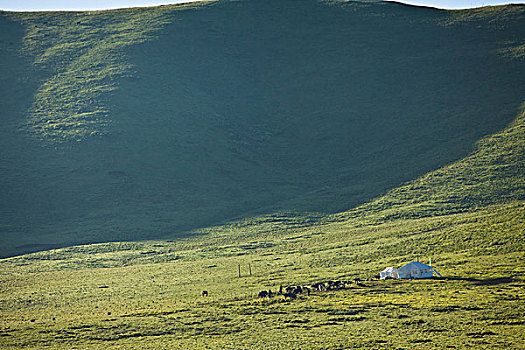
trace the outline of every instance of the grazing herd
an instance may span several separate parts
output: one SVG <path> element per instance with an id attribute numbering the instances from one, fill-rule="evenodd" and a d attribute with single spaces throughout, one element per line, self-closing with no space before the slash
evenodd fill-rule
<path id="1" fill-rule="evenodd" d="M 258 298 L 267 298 L 269 299 L 275 296 L 282 296 L 286 299 L 295 300 L 299 294 L 310 296 L 311 292 L 321 292 L 345 289 L 349 285 L 354 285 L 360 287 L 367 287 L 360 278 L 354 278 L 356 279 L 345 281 L 338 281 L 340 280 L 321 282 L 315 283 L 309 286 L 305 286 L 297 285 L 284 287 L 282 284 L 277 292 L 272 292 L 272 290 L 261 290 L 258 294 Z M 202 297 L 208 297 L 208 291 L 204 290 L 200 293 Z"/>
<path id="2" fill-rule="evenodd" d="M 366 287 L 366 285 L 358 278 L 352 280 L 348 281 L 333 281 L 321 282 L 315 283 L 309 286 L 300 286 L 302 285 L 284 287 L 281 284 L 278 292 L 274 293 L 270 290 L 263 290 L 259 292 L 258 297 L 271 299 L 270 298 L 277 295 L 282 295 L 284 299 L 288 299 L 295 300 L 299 294 L 301 294 L 309 296 L 313 291 L 322 292 L 326 291 L 335 290 L 345 289 L 348 285 L 352 284 L 361 287 Z"/>

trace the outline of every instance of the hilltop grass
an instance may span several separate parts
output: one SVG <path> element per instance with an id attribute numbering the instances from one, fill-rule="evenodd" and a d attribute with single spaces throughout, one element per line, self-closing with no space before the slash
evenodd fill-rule
<path id="1" fill-rule="evenodd" d="M 17 14 L 12 16 L 22 22 L 26 28 L 23 51 L 27 55 L 34 58 L 34 64 L 40 69 L 49 72 L 49 77 L 43 81 L 34 98 L 34 102 L 30 108 L 28 125 L 36 135 L 48 141 L 81 141 L 91 136 L 100 136 L 107 133 L 107 128 L 111 121 L 108 116 L 110 112 L 105 102 L 109 97 L 109 93 L 118 88 L 118 78 L 132 75 L 132 65 L 126 62 L 126 48 L 149 40 L 169 22 L 168 15 L 177 9 L 193 8 L 195 4 L 164 7 L 157 7 L 146 10 L 135 9 L 98 12 L 80 12 L 75 14 L 55 12 L 24 15 Z"/>
<path id="2" fill-rule="evenodd" d="M 108 118 L 108 110 L 100 100 L 116 88 L 115 80 L 120 76 L 130 72 L 131 66 L 123 61 L 124 49 L 128 46 L 146 40 L 150 34 L 163 26 L 160 10 L 139 12 L 122 11 L 110 12 L 103 15 L 81 14 L 74 16 L 57 13 L 44 15 L 37 16 L 39 22 L 33 22 L 31 17 L 22 17 L 29 31 L 25 37 L 26 51 L 35 56 L 35 64 L 44 66 L 53 72 L 50 78 L 46 80 L 35 94 L 35 100 L 30 109 L 29 125 L 39 137 L 61 141 L 80 141 L 89 136 L 102 135 L 107 132 Z M 106 20 L 104 25 L 99 25 L 109 16 L 111 21 Z"/>
<path id="3" fill-rule="evenodd" d="M 34 97 L 34 102 L 29 110 L 28 126 L 41 138 L 51 142 L 83 141 L 92 136 L 100 136 L 108 133 L 108 126 L 112 121 L 109 117 L 110 112 L 106 102 L 109 98 L 111 92 L 118 88 L 119 78 L 133 76 L 133 65 L 128 62 L 127 51 L 130 47 L 158 38 L 160 31 L 174 20 L 174 11 L 204 7 L 208 2 L 158 7 L 146 9 L 132 9 L 97 12 L 62 13 L 58 12 L 26 14 L 15 14 L 11 16 L 24 24 L 26 31 L 23 50 L 26 55 L 33 58 L 35 66 L 49 73 L 49 77 L 44 79 Z M 510 21 L 516 21 L 522 13 L 512 6 L 490 7 L 468 11 L 453 11 L 442 20 L 443 25 L 450 26 L 468 22 L 488 23 L 493 27 L 501 29 Z M 501 54 L 511 59 L 522 59 L 525 45 L 519 40 L 502 43 Z M 365 2 L 355 6 L 371 8 Z M 342 2 L 338 1 L 333 3 L 341 6 Z M 386 16 L 380 12 L 377 16 Z"/>
<path id="4" fill-rule="evenodd" d="M 407 220 L 396 220 L 380 225 L 369 225 L 362 222 L 327 222 L 285 229 L 280 225 L 290 220 L 286 217 L 268 217 L 211 229 L 204 236 L 179 242 L 159 241 L 135 243 L 109 243 L 60 249 L 1 260 L 2 290 L 0 305 L 3 316 L 0 341 L 4 348 L 67 348 L 73 346 L 94 349 L 189 347 L 196 348 L 278 348 L 307 346 L 326 349 L 349 348 L 393 348 L 436 349 L 472 347 L 519 348 L 520 338 L 512 335 L 524 330 L 523 288 L 525 284 L 523 258 L 525 204 L 514 203 L 471 213 Z M 424 281 L 367 281 L 365 287 L 352 285 L 341 291 L 316 292 L 289 302 L 278 296 L 268 300 L 256 298 L 258 291 L 272 289 L 275 293 L 280 285 L 308 285 L 322 281 L 371 277 L 387 266 L 399 266 L 419 257 L 424 260 L 430 257 L 444 278 Z M 200 290 L 209 290 L 208 299 L 200 296 Z M 243 277 L 237 277 L 239 263 Z M 248 263 L 253 271 L 249 276 Z"/>

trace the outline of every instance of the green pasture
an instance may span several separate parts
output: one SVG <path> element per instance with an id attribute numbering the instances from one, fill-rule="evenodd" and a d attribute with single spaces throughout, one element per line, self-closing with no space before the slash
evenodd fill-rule
<path id="1" fill-rule="evenodd" d="M 0 264 L 2 292 L 0 302 L 2 314 L 1 343 L 4 348 L 123 348 L 229 348 L 293 348 L 306 347 L 324 349 L 357 348 L 496 348 L 520 349 L 524 325 L 523 233 L 525 220 L 523 203 L 514 203 L 469 213 L 408 220 L 396 220 L 382 224 L 364 224 L 358 220 L 346 222 L 336 220 L 291 228 L 281 227 L 291 219 L 285 216 L 266 217 L 210 229 L 200 237 L 177 241 L 147 241 L 139 243 L 108 243 L 74 247 L 36 253 L 2 260 Z M 298 285 L 309 286 L 317 282 L 332 280 L 370 279 L 386 266 L 399 267 L 414 259 L 428 263 L 429 257 L 443 278 L 428 280 L 370 280 L 347 286 L 344 290 L 318 291 L 290 300 L 278 295 L 269 299 L 256 297 L 259 291 L 271 289 L 275 294 L 281 286 Z M 209 292 L 208 298 L 200 296 L 202 289 Z"/>

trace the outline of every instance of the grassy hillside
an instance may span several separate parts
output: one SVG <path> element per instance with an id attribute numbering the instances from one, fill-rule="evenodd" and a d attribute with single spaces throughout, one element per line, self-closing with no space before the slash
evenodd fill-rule
<path id="1" fill-rule="evenodd" d="M 517 201 L 522 201 L 525 196 L 525 111 L 523 110 L 510 126 L 503 131 L 480 140 L 477 144 L 477 149 L 470 155 L 452 164 L 432 172 L 399 187 L 378 198 L 355 209 L 338 215 L 339 218 L 358 217 L 367 217 L 378 223 L 397 218 L 415 218 L 476 210 L 497 203 L 507 203 Z"/>
<path id="2" fill-rule="evenodd" d="M 510 6 L 471 11 L 448 12 L 389 3 L 304 1 L 221 1 L 192 5 L 84 13 L 1 13 L 2 87 L 2 117 L 0 161 L 0 232 L 2 256 L 82 243 L 186 236 L 188 232 L 238 219 L 283 211 L 316 217 L 356 208 L 396 188 L 387 203 L 365 204 L 378 209 L 402 206 L 405 197 L 422 211 L 423 202 L 437 205 L 437 212 L 455 212 L 475 206 L 523 199 L 521 133 L 507 158 L 499 161 L 499 148 L 489 161 L 509 163 L 510 174 L 503 165 L 490 168 L 499 186 L 469 185 L 456 176 L 432 172 L 474 153 L 478 141 L 501 131 L 513 123 L 523 101 L 523 6 Z M 424 188 L 447 181 L 458 190 L 454 198 L 443 185 L 421 197 Z M 431 172 L 424 185 L 409 182 Z M 423 188 L 406 196 L 407 184 Z M 474 181 L 490 179 L 476 171 Z M 478 194 L 461 190 L 476 186 Z M 469 158 L 458 166 L 470 168 Z"/>
<path id="3" fill-rule="evenodd" d="M 90 13 L 0 14 L 0 92 L 9 98 L 1 99 L 0 158 L 0 255 L 11 257 L 0 259 L 0 349 L 254 349 L 359 349 L 521 349 L 525 325 L 525 202 L 525 147 L 523 6 L 505 6 L 452 12 L 375 2 L 260 1 L 246 0 Z M 385 267 L 430 259 L 443 277 L 429 280 L 391 281 L 369 280 Z M 297 285 L 306 286 L 331 280 L 351 282 L 343 289 L 300 294 L 294 301 L 283 297 L 257 298 L 259 291 Z"/>

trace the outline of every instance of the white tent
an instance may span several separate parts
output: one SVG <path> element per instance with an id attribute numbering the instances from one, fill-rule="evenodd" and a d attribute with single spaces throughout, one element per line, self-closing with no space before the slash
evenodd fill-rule
<path id="1" fill-rule="evenodd" d="M 441 275 L 430 266 L 417 261 L 409 263 L 402 267 L 398 270 L 399 278 L 403 279 L 420 278 L 432 278 L 434 270 L 439 277 Z"/>
<path id="2" fill-rule="evenodd" d="M 385 279 L 390 278 L 397 279 L 399 278 L 398 269 L 397 269 L 393 267 L 389 267 L 384 270 L 380 272 L 380 279 Z"/>

